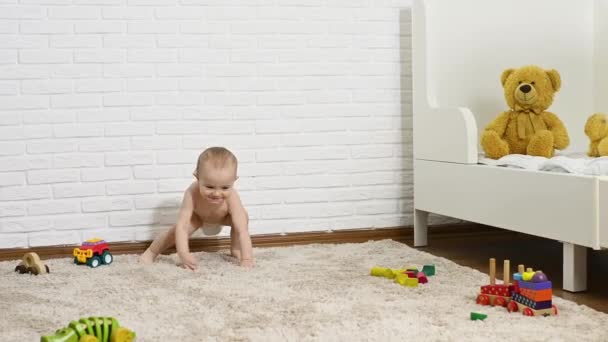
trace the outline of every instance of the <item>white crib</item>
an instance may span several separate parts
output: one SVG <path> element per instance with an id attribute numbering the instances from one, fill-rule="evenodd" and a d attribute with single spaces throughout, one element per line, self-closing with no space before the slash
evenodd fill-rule
<path id="1" fill-rule="evenodd" d="M 556 240 L 563 242 L 563 289 L 574 292 L 586 290 L 587 248 L 599 249 L 608 247 L 608 178 L 513 169 L 478 164 L 479 136 L 486 124 L 507 108 L 500 79 L 501 72 L 507 68 L 533 64 L 561 72 L 562 86 L 549 110 L 559 116 L 568 128 L 572 144 L 567 151 L 586 151 L 588 142 L 584 132 L 585 120 L 594 112 L 608 112 L 608 19 L 608 0 L 446 0 L 414 0 L 412 12 L 413 78 L 415 246 L 427 245 L 427 217 L 430 212 Z"/>

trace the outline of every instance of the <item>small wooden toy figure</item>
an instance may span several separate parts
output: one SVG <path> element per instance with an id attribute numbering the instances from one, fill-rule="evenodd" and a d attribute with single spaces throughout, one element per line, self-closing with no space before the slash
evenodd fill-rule
<path id="1" fill-rule="evenodd" d="M 527 316 L 546 316 L 557 315 L 557 310 L 556 306 L 552 304 L 552 283 L 542 271 L 533 271 L 531 267 L 524 271 L 524 265 L 518 265 L 518 273 L 513 274 L 513 284 L 509 283 L 510 263 L 509 259 L 504 261 L 503 278 L 504 280 L 502 285 L 497 285 L 495 277 L 496 266 L 494 258 L 490 258 L 490 284 L 481 287 L 481 291 L 477 298 L 477 303 L 482 305 L 505 306 L 509 312 L 521 312 Z"/>
<path id="2" fill-rule="evenodd" d="M 25 254 L 24 255 L 21 262 L 15 267 L 15 272 L 19 272 L 21 274 L 30 273 L 36 275 L 50 273 L 49 267 L 42 263 L 37 253 L 30 252 Z"/>

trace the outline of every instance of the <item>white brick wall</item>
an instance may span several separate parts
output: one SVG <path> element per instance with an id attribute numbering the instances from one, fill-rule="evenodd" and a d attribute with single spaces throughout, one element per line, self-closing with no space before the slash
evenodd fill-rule
<path id="1" fill-rule="evenodd" d="M 237 186 L 250 213 L 252 234 L 412 225 L 410 0 L 373 1 L 299 0 L 94 0 L 6 0 L 0 2 L 0 248 L 78 243 L 95 235 L 111 241 L 147 239 L 173 222 L 183 189 L 189 184 L 196 157 L 204 147 L 221 144 L 235 151 L 240 161 L 240 177 Z"/>

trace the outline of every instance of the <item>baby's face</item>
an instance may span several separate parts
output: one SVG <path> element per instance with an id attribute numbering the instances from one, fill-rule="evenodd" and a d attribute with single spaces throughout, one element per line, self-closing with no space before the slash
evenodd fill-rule
<path id="1" fill-rule="evenodd" d="M 219 168 L 208 166 L 204 166 L 201 173 L 199 175 L 199 191 L 202 197 L 211 204 L 218 205 L 222 204 L 231 194 L 233 190 L 233 186 L 236 179 L 236 172 L 234 167 L 229 167 Z"/>

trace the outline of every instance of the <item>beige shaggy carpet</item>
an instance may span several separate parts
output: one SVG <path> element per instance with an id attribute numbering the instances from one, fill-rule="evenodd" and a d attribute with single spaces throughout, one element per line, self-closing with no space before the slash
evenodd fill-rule
<path id="1" fill-rule="evenodd" d="M 480 307 L 474 303 L 478 287 L 488 283 L 487 275 L 389 240 L 358 244 L 314 245 L 261 249 L 254 249 L 258 267 L 248 271 L 237 266 L 221 253 L 197 253 L 200 269 L 194 272 L 175 267 L 176 255 L 162 256 L 154 265 L 145 267 L 138 264 L 136 255 L 116 256 L 113 264 L 95 269 L 73 265 L 70 258 L 45 260 L 53 273 L 39 276 L 21 275 L 13 272 L 16 262 L 0 262 L 0 341 L 39 341 L 40 335 L 51 333 L 74 319 L 85 316 L 114 316 L 123 325 L 135 330 L 140 341 L 486 341 L 607 341 L 608 315 L 560 298 L 553 299 L 560 311 L 556 317 L 526 317 L 520 314 L 510 314 L 503 308 Z M 407 265 L 422 266 L 429 263 L 436 264 L 438 274 L 430 279 L 430 283 L 414 288 L 402 287 L 385 278 L 370 277 L 369 272 L 373 265 L 382 265 L 395 268 Z M 480 311 L 490 315 L 485 321 L 470 321 L 470 311 Z"/>

